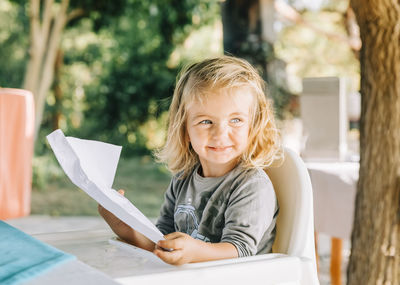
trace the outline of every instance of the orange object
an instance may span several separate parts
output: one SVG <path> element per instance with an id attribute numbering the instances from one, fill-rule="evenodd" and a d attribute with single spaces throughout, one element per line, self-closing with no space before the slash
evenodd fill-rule
<path id="1" fill-rule="evenodd" d="M 5 88 L 0 88 L 0 219 L 8 219 L 20 217 L 28 215 L 30 211 L 32 176 L 32 164 L 34 133 L 34 102 L 32 93 L 26 90 Z"/>
<path id="2" fill-rule="evenodd" d="M 330 265 L 331 283 L 333 285 L 340 285 L 342 284 L 341 277 L 341 272 L 342 252 L 342 239 L 334 237 L 332 237 L 331 240 L 331 261 Z"/>

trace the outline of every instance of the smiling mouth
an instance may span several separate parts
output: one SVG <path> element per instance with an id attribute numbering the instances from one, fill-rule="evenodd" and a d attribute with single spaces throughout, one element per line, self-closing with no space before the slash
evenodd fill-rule
<path id="1" fill-rule="evenodd" d="M 221 147 L 215 147 L 209 146 L 208 148 L 213 151 L 220 152 L 226 151 L 227 150 L 231 148 L 231 146 Z"/>

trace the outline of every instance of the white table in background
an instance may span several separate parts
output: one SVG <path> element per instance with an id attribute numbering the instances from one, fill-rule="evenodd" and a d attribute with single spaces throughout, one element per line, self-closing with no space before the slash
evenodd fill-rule
<path id="1" fill-rule="evenodd" d="M 333 285 L 341 284 L 342 239 L 349 240 L 352 232 L 356 192 L 359 173 L 359 162 L 353 162 L 324 161 L 315 162 L 307 161 L 306 165 L 309 171 L 310 176 L 313 188 L 314 208 L 314 215 L 315 231 L 318 233 L 323 233 L 332 237 L 331 261 L 331 281 Z"/>

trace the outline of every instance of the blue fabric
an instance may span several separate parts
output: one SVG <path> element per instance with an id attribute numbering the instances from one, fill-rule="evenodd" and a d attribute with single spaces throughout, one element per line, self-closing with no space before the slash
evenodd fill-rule
<path id="1" fill-rule="evenodd" d="M 0 220 L 0 284 L 5 285 L 22 283 L 47 271 L 55 266 L 64 262 L 75 258 L 74 256 L 65 253 L 32 237 Z"/>

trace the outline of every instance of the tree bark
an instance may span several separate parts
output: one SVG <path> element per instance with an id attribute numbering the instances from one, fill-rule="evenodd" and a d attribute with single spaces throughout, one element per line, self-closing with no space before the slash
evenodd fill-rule
<path id="1" fill-rule="evenodd" d="M 47 42 L 47 37 L 45 38 L 41 28 L 40 19 L 40 0 L 31 0 L 30 3 L 29 13 L 30 25 L 30 41 L 29 58 L 25 75 L 23 86 L 23 88 L 32 91 L 35 97 L 37 88 L 39 81 L 40 72 L 39 72 L 44 52 L 44 43 Z M 46 1 L 46 5 L 47 9 L 51 5 L 50 1 Z M 44 13 L 44 17 L 47 16 L 48 18 L 48 13 Z M 46 24 L 50 24 L 50 22 L 46 20 Z M 43 28 L 45 25 L 43 23 Z M 36 99 L 35 104 L 36 106 Z"/>
<path id="2" fill-rule="evenodd" d="M 63 64 L 63 59 L 64 55 L 63 50 L 59 47 L 57 54 L 54 71 L 54 82 L 53 89 L 55 101 L 54 104 L 54 110 L 52 116 L 52 125 L 54 130 L 59 129 L 60 127 L 60 122 L 62 115 L 62 106 L 63 92 L 61 86 L 61 71 Z"/>
<path id="3" fill-rule="evenodd" d="M 352 247 L 348 271 L 348 284 L 352 285 L 367 284 L 376 284 L 389 285 L 400 284 L 400 47 L 400 2 L 385 0 L 379 1 L 369 1 L 353 0 L 351 4 L 358 21 L 362 43 L 361 54 L 360 52 L 362 108 L 360 130 L 360 175 L 357 192 L 354 223 L 352 237 Z"/>
<path id="4" fill-rule="evenodd" d="M 53 0 L 46 0 L 44 3 L 43 14 L 40 13 L 40 5 L 41 1 L 37 0 L 30 0 L 30 56 L 25 74 L 23 88 L 31 91 L 34 95 L 35 111 L 35 138 L 36 138 L 42 119 L 46 96 L 51 87 L 54 76 L 54 67 L 58 48 L 61 40 L 61 36 L 68 19 L 71 19 L 67 13 L 69 4 L 69 0 L 63 0 L 56 10 L 54 6 L 56 5 Z"/>
<path id="5" fill-rule="evenodd" d="M 43 62 L 41 78 L 40 85 L 37 91 L 38 92 L 35 97 L 37 105 L 35 106 L 36 116 L 35 130 L 37 135 L 41 123 L 44 109 L 46 97 L 50 89 L 53 82 L 54 76 L 54 68 L 58 50 L 61 40 L 61 36 L 63 32 L 66 22 L 67 16 L 67 12 L 69 1 L 67 0 L 63 0 L 59 9 L 58 13 L 54 16 L 53 25 L 48 38 L 46 56 Z"/>

